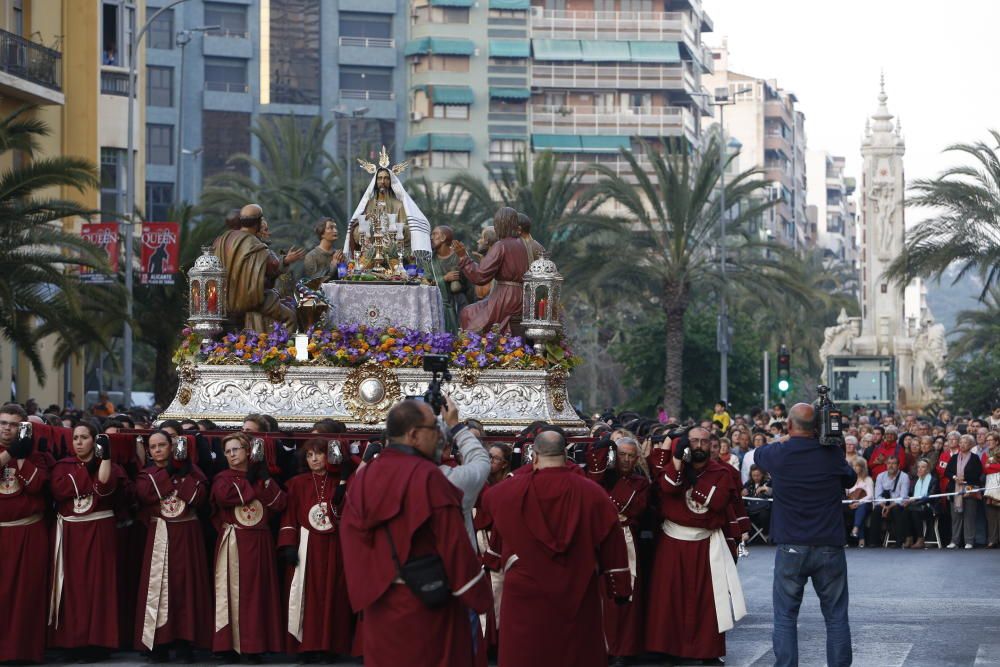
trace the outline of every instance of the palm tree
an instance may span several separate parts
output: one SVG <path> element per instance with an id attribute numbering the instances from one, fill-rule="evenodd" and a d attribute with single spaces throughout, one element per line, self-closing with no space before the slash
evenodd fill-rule
<path id="1" fill-rule="evenodd" d="M 723 285 L 716 248 L 721 211 L 717 201 L 719 138 L 711 135 L 702 154 L 693 155 L 686 146 L 665 138 L 663 151 L 644 141 L 645 165 L 634 151 L 621 149 L 621 157 L 628 163 L 630 173 L 619 176 L 606 165 L 594 165 L 594 169 L 604 178 L 595 185 L 589 197 L 593 206 L 615 201 L 628 214 L 618 220 L 620 238 L 629 238 L 628 256 L 606 265 L 600 270 L 614 276 L 620 284 L 634 286 L 645 295 L 647 304 L 658 304 L 665 314 L 664 339 L 666 354 L 663 395 L 664 406 L 671 415 L 679 415 L 681 407 L 685 315 L 691 305 L 693 287 L 712 288 L 718 294 Z M 774 242 L 753 241 L 752 224 L 775 203 L 760 195 L 766 184 L 759 169 L 751 169 L 727 179 L 725 194 L 732 211 L 727 217 L 727 283 L 759 291 L 773 288 L 800 295 L 797 272 L 783 262 L 791 252 Z M 728 157 L 726 167 L 736 158 L 735 154 Z"/>
<path id="2" fill-rule="evenodd" d="M 83 193 L 99 184 L 96 169 L 89 161 L 74 157 L 37 157 L 38 138 L 49 135 L 49 125 L 32 116 L 35 107 L 25 106 L 0 119 L 0 155 L 16 151 L 27 159 L 23 165 L 9 168 L 0 174 L 0 334 L 13 343 L 27 357 L 40 381 L 45 382 L 45 369 L 39 354 L 38 341 L 51 333 L 79 343 L 106 340 L 100 330 L 100 318 L 88 318 L 83 304 L 98 298 L 104 298 L 105 313 L 114 313 L 122 302 L 120 298 L 107 298 L 115 287 L 99 287 L 81 283 L 78 268 L 87 267 L 108 273 L 112 271 L 99 249 L 76 234 L 64 230 L 59 221 L 74 216 L 86 216 L 94 211 L 76 202 L 46 194 L 50 189 L 67 188 Z"/>
<path id="3" fill-rule="evenodd" d="M 478 236 L 481 224 L 492 216 L 492 211 L 483 209 L 478 199 L 466 196 L 465 190 L 453 183 L 435 184 L 423 176 L 409 179 L 405 185 L 405 189 L 433 226 L 447 225 L 453 229 L 457 238 L 474 239 Z"/>
<path id="4" fill-rule="evenodd" d="M 949 168 L 936 178 L 915 180 L 911 189 L 915 193 L 909 204 L 933 209 L 935 214 L 908 232 L 904 252 L 890 264 L 885 276 L 905 285 L 917 276 L 932 276 L 940 278 L 953 263 L 959 264 L 954 283 L 973 271 L 979 274 L 985 284 L 979 298 L 984 299 L 992 286 L 1000 282 L 1000 153 L 1000 131 L 990 130 L 991 141 L 950 145 L 945 152 L 956 152 L 972 158 L 972 164 Z"/>
<path id="5" fill-rule="evenodd" d="M 961 310 L 956 317 L 956 337 L 949 351 L 949 357 L 960 357 L 983 349 L 995 349 L 1000 336 L 1000 286 L 994 286 L 989 291 L 983 301 L 984 308 L 973 310 Z"/>
<path id="6" fill-rule="evenodd" d="M 266 216 L 272 221 L 272 231 L 276 247 L 291 245 L 306 246 L 314 242 L 313 226 L 320 217 L 330 216 L 340 221 L 346 220 L 344 205 L 343 167 L 322 147 L 334 126 L 315 116 L 305 127 L 295 116 L 282 116 L 274 119 L 262 119 L 250 130 L 260 143 L 260 160 L 242 152 L 232 156 L 226 162 L 236 169 L 212 176 L 200 202 L 201 212 L 221 219 L 231 209 L 253 202 L 262 205 Z"/>

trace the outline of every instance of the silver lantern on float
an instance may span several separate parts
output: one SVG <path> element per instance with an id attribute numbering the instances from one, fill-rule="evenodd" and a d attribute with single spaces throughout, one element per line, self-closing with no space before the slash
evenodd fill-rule
<path id="1" fill-rule="evenodd" d="M 189 324 L 194 332 L 202 336 L 203 340 L 208 340 L 222 331 L 222 325 L 227 316 L 225 273 L 221 260 L 216 256 L 210 246 L 202 246 L 203 254 L 198 257 L 188 274 L 189 290 Z"/>
<path id="2" fill-rule="evenodd" d="M 528 339 L 538 342 L 548 341 L 556 337 L 561 329 L 561 287 L 564 279 L 559 273 L 554 262 L 547 257 L 541 257 L 533 262 L 523 277 L 522 327 Z"/>

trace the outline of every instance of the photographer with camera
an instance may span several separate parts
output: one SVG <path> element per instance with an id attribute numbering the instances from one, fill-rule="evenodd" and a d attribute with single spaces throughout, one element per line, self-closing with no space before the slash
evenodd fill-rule
<path id="1" fill-rule="evenodd" d="M 472 511 L 490 473 L 490 455 L 468 424 L 460 421 L 458 408 L 451 398 L 445 394 L 445 404 L 442 408 L 440 417 L 449 430 L 441 435 L 449 442 L 454 444 L 450 447 L 446 446 L 444 460 L 439 467 L 450 483 L 462 492 L 462 506 L 463 518 L 473 546 L 477 545 L 473 523 Z"/>
<path id="2" fill-rule="evenodd" d="M 769 473 L 773 481 L 773 508 L 770 537 L 776 545 L 773 590 L 774 625 L 773 648 L 777 665 L 785 667 L 798 664 L 797 620 L 806 582 L 811 579 L 820 601 L 827 628 L 827 664 L 831 667 L 843 667 L 852 663 L 851 638 L 848 613 L 848 587 L 842 504 L 845 490 L 854 484 L 857 476 L 845 460 L 843 448 L 834 445 L 828 430 L 820 444 L 818 410 L 807 403 L 797 403 L 788 413 L 789 439 L 773 443 L 756 451 L 755 464 Z M 826 416 L 831 412 L 827 403 Z"/>

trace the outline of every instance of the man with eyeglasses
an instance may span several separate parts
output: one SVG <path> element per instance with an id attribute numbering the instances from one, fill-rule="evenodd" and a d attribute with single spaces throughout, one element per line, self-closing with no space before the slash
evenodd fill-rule
<path id="1" fill-rule="evenodd" d="M 650 579 L 646 626 L 646 649 L 679 658 L 701 660 L 703 664 L 722 664 L 726 653 L 725 634 L 747 613 L 734 561 L 727 546 L 725 533 L 733 512 L 731 505 L 739 490 L 725 464 L 710 459 L 712 438 L 708 430 L 697 426 L 671 442 L 658 443 L 649 458 L 654 484 L 658 494 L 662 522 Z"/>
<path id="2" fill-rule="evenodd" d="M 46 583 L 47 569 L 44 564 L 51 559 L 48 530 L 43 520 L 46 503 L 46 488 L 52 463 L 51 456 L 34 450 L 32 439 L 18 439 L 19 424 L 27 419 L 27 413 L 17 403 L 0 406 L 0 574 L 0 599 L 5 601 L 4 630 L 0 635 L 0 662 L 13 661 L 43 662 L 46 637 Z"/>
<path id="3" fill-rule="evenodd" d="M 439 470 L 445 442 L 429 404 L 411 398 L 395 405 L 386 416 L 386 445 L 381 454 L 356 473 L 348 493 L 341 525 L 345 571 L 365 574 L 348 577 L 348 591 L 354 610 L 365 614 L 361 640 L 366 665 L 374 667 L 454 665 L 460 667 L 474 664 L 473 616 L 486 611 L 492 602 L 488 581 L 468 537 L 462 515 L 462 494 Z M 450 594 L 444 602 L 432 607 L 403 580 L 418 558 L 443 575 Z"/>
<path id="4" fill-rule="evenodd" d="M 587 476 L 603 487 L 608 494 L 618 514 L 618 518 L 624 529 L 633 594 L 631 599 L 625 604 L 615 604 L 606 597 L 602 598 L 603 605 L 604 627 L 611 667 L 624 667 L 627 657 L 641 654 L 643 649 L 641 636 L 643 601 L 640 596 L 644 586 L 637 585 L 638 574 L 638 562 L 636 550 L 639 536 L 639 521 L 648 504 L 650 483 L 646 475 L 636 467 L 640 457 L 639 444 L 635 438 L 624 436 L 613 442 L 609 439 L 599 440 L 587 453 Z M 610 454 L 615 451 L 614 463 Z"/>

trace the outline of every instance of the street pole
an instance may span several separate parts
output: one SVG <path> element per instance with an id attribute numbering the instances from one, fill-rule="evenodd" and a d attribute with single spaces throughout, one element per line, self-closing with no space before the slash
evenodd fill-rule
<path id="1" fill-rule="evenodd" d="M 764 368 L 763 373 L 763 390 L 764 408 L 766 411 L 770 404 L 769 387 L 769 354 L 768 350 L 763 350 L 763 357 Z"/>
<path id="2" fill-rule="evenodd" d="M 352 197 L 352 167 L 351 163 L 352 123 L 352 119 L 349 114 L 342 119 L 346 122 L 346 153 L 345 158 L 346 180 L 346 189 L 345 222 L 347 229 L 347 233 L 350 234 L 351 217 L 353 213 L 351 209 Z"/>
<path id="3" fill-rule="evenodd" d="M 726 104 L 721 104 L 720 109 L 720 138 L 719 161 L 720 201 L 720 267 L 722 283 L 720 293 L 719 335 L 718 333 L 720 360 L 720 399 L 728 404 L 728 363 L 729 333 L 727 301 L 726 256 L 726 210 L 725 187 L 725 159 L 727 151 L 724 124 L 724 112 Z"/>
<path id="4" fill-rule="evenodd" d="M 175 42 L 180 48 L 180 84 L 178 88 L 177 156 L 176 173 L 175 181 L 176 189 L 174 200 L 175 204 L 175 210 L 179 209 L 180 204 L 183 200 L 182 186 L 183 136 L 185 73 L 185 65 L 186 47 L 192 38 L 190 31 L 184 30 L 177 33 Z"/>
<path id="5" fill-rule="evenodd" d="M 137 71 L 138 46 L 150 26 L 160 14 L 188 0 L 174 0 L 158 10 L 146 21 L 140 31 L 132 30 L 133 37 L 130 46 L 130 56 L 127 95 L 128 102 L 127 108 L 126 203 L 124 214 L 127 221 L 122 223 L 126 227 L 125 242 L 125 268 L 126 316 L 123 328 L 123 364 L 124 370 L 122 402 L 127 410 L 131 405 L 132 379 L 133 367 L 133 334 L 131 324 L 133 312 L 133 268 L 132 263 L 134 250 L 135 170 L 135 142 L 134 137 L 135 95 Z"/>

